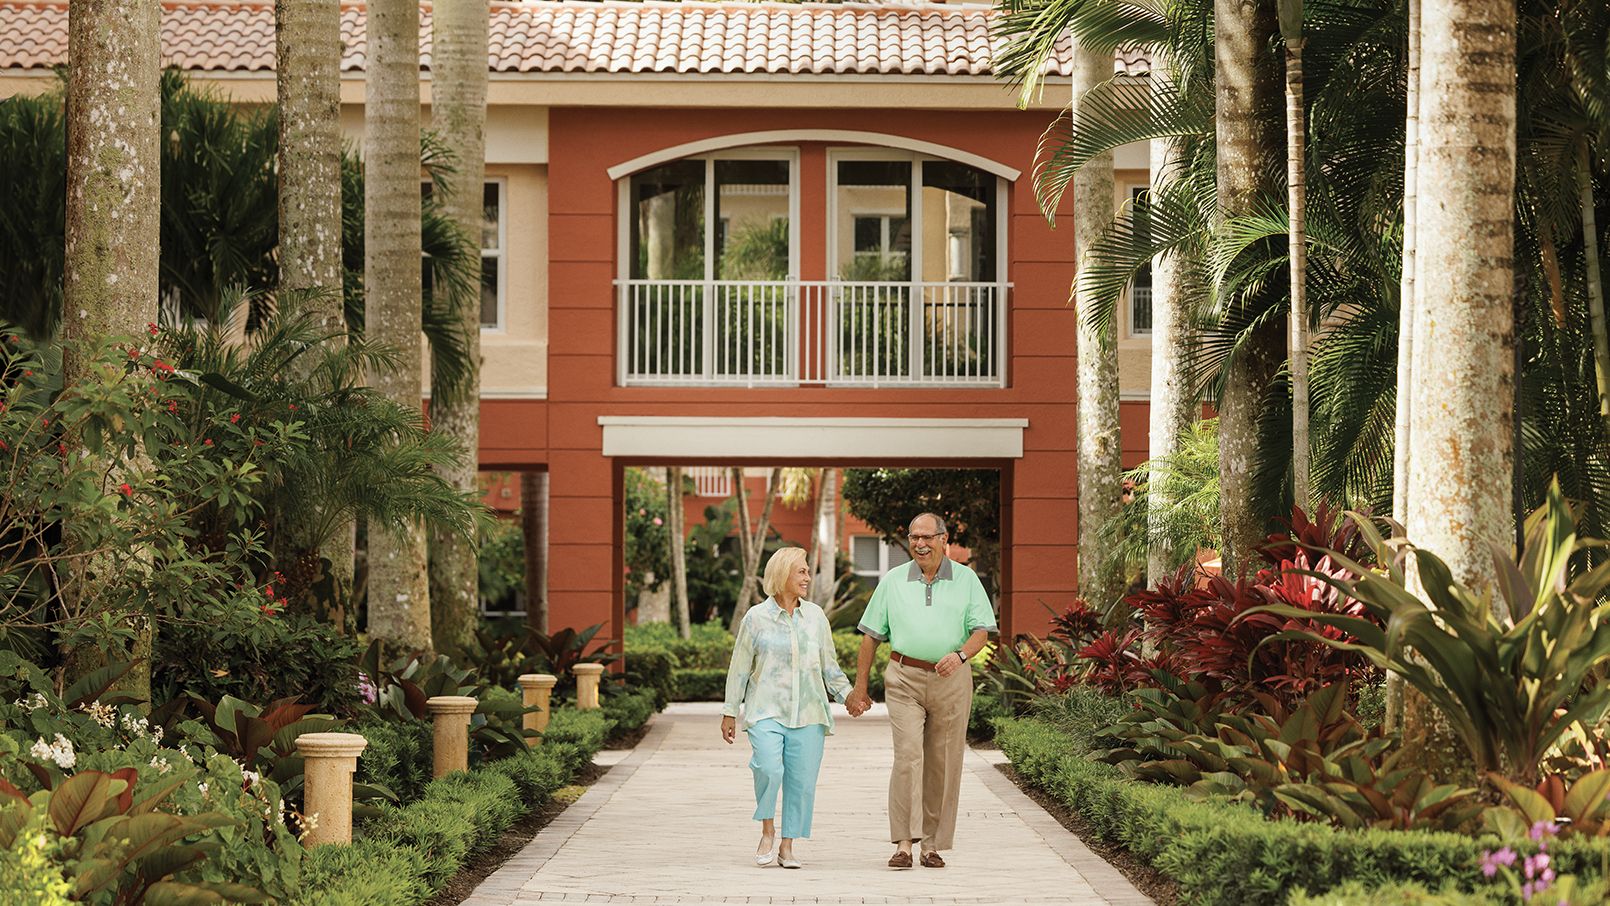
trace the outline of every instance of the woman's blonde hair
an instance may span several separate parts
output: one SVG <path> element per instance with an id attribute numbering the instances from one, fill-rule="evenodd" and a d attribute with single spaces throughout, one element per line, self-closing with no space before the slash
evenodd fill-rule
<path id="1" fill-rule="evenodd" d="M 775 596 L 781 592 L 789 581 L 796 566 L 808 564 L 807 551 L 797 547 L 787 547 L 776 551 L 771 557 L 766 565 L 763 577 L 763 592 L 769 596 Z"/>

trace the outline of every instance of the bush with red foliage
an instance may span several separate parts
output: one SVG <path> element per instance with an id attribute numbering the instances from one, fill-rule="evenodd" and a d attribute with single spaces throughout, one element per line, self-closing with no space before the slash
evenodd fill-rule
<path id="1" fill-rule="evenodd" d="M 1287 530 L 1269 535 L 1258 549 L 1258 553 L 1267 565 L 1277 567 L 1286 562 L 1295 560 L 1299 552 L 1307 552 L 1311 561 L 1325 552 L 1338 552 L 1356 563 L 1368 567 L 1375 565 L 1374 551 L 1360 533 L 1357 524 L 1344 513 L 1321 500 L 1312 518 L 1300 507 L 1294 507 L 1291 517 L 1279 519 Z"/>

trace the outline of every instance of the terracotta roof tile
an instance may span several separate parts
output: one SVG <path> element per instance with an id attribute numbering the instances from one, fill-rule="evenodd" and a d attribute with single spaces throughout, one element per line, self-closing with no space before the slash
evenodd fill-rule
<path id="1" fill-rule="evenodd" d="M 561 0 L 492 3 L 488 63 L 494 72 L 671 73 L 782 73 L 988 75 L 991 71 L 990 7 L 983 5 L 942 5 L 920 2 L 774 4 L 737 2 L 565 2 Z M 165 64 L 191 70 L 256 72 L 274 69 L 273 3 L 266 0 L 179 2 L 163 3 L 162 45 Z M 62 0 L 0 0 L 0 69 L 42 69 L 64 63 L 67 49 L 67 4 Z M 361 71 L 365 63 L 365 9 L 360 3 L 342 6 L 343 71 Z M 1145 54 L 1121 53 L 1115 71 L 1138 75 L 1148 71 Z M 431 13 L 427 4 L 422 8 L 421 62 L 429 67 Z M 1049 72 L 1069 76 L 1069 41 L 1064 39 Z"/>

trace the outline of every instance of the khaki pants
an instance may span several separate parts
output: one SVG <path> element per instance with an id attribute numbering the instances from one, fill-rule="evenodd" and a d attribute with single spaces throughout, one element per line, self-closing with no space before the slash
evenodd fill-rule
<path id="1" fill-rule="evenodd" d="M 890 781 L 888 805 L 891 841 L 921 840 L 925 850 L 944 850 L 952 848 L 973 688 L 972 671 L 964 666 L 947 677 L 890 661 L 885 672 L 885 696 L 893 733 L 894 766 Z"/>

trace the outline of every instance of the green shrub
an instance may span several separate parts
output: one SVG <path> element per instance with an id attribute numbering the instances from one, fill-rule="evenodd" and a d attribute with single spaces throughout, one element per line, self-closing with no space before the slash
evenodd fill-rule
<path id="1" fill-rule="evenodd" d="M 429 723 L 418 721 L 376 722 L 363 723 L 348 730 L 364 736 L 368 743 L 359 759 L 355 778 L 357 782 L 382 786 L 394 793 L 401 801 L 411 801 L 418 798 L 426 783 L 430 782 L 432 769 L 432 729 Z"/>
<path id="2" fill-rule="evenodd" d="M 486 770 L 501 774 L 509 778 L 518 790 L 523 801 L 531 807 L 544 801 L 555 791 L 567 783 L 570 774 L 566 760 L 544 746 L 488 765 Z"/>
<path id="3" fill-rule="evenodd" d="M 684 669 L 719 669 L 724 671 L 728 665 L 735 640 L 722 623 L 709 622 L 692 625 L 689 639 L 682 639 L 673 627 L 664 623 L 653 623 L 626 627 L 625 644 L 629 662 L 631 653 L 641 648 L 657 648 L 667 651 L 675 660 L 675 666 Z"/>
<path id="4" fill-rule="evenodd" d="M 654 704 L 655 709 L 663 708 L 672 698 L 674 691 L 672 674 L 676 664 L 674 656 L 665 648 L 645 645 L 631 650 L 626 659 L 625 678 L 629 687 L 652 691 L 655 697 Z"/>
<path id="5" fill-rule="evenodd" d="M 720 701 L 724 699 L 728 668 L 721 668 L 679 669 L 673 672 L 674 701 Z"/>
<path id="6" fill-rule="evenodd" d="M 553 711 L 549 725 L 543 737 L 544 746 L 568 744 L 576 745 L 585 752 L 588 758 L 603 747 L 611 728 L 611 723 L 602 710 L 579 711 L 571 708 L 558 708 Z"/>
<path id="7" fill-rule="evenodd" d="M 651 690 L 646 689 L 634 690 L 618 690 L 613 688 L 606 691 L 601 701 L 602 709 L 605 715 L 613 724 L 612 735 L 620 735 L 634 731 L 643 726 L 656 711 L 656 694 Z"/>
<path id="8" fill-rule="evenodd" d="M 997 740 L 1021 777 L 1075 809 L 1100 837 L 1120 843 L 1179 885 L 1182 902 L 1207 906 L 1278 906 L 1296 891 L 1325 892 L 1351 880 L 1371 888 L 1411 881 L 1439 890 L 1450 884 L 1468 891 L 1483 882 L 1477 867 L 1482 850 L 1497 846 L 1496 840 L 1431 831 L 1340 830 L 1313 823 L 1266 819 L 1250 807 L 1222 800 L 1190 798 L 1183 790 L 1126 779 L 1114 766 L 1092 762 L 1072 754 L 1078 742 L 1049 724 L 1035 719 L 997 718 Z M 1562 875 L 1598 876 L 1606 843 L 1569 839 L 1551 842 L 1552 867 Z"/>
<path id="9" fill-rule="evenodd" d="M 264 703 L 294 696 L 317 712 L 344 715 L 352 714 L 358 704 L 357 661 L 362 649 L 330 624 L 303 614 L 289 614 L 242 624 L 174 621 L 156 635 L 152 675 L 152 699 L 157 705 L 188 693 L 214 703 L 227 694 L 246 701 Z"/>
<path id="10" fill-rule="evenodd" d="M 968 732 L 969 738 L 977 740 L 988 740 L 994 736 L 994 718 L 1007 715 L 998 698 L 985 692 L 975 692 L 969 717 Z"/>
<path id="11" fill-rule="evenodd" d="M 1300 891 L 1293 894 L 1288 901 L 1288 906 L 1506 906 L 1507 898 L 1496 895 L 1460 891 L 1453 889 L 1435 893 L 1418 883 L 1394 883 L 1374 889 L 1357 882 L 1348 882 L 1337 888 L 1322 894 L 1313 895 Z"/>
<path id="12" fill-rule="evenodd" d="M 358 836 L 350 846 L 322 846 L 310 851 L 304 861 L 303 886 L 290 906 L 416 906 L 429 898 L 430 890 L 425 879 L 427 868 L 424 852 L 412 847 L 396 847 L 389 841 Z"/>
<path id="13" fill-rule="evenodd" d="M 512 822 L 522 808 L 515 783 L 505 774 L 485 771 L 472 774 L 453 774 L 434 781 L 427 787 L 421 799 L 403 807 L 382 807 L 378 816 L 365 824 L 362 829 L 365 838 L 385 841 L 395 848 L 414 848 L 424 856 L 425 881 L 432 892 L 438 890 L 457 872 L 471 853 L 495 840 Z"/>

